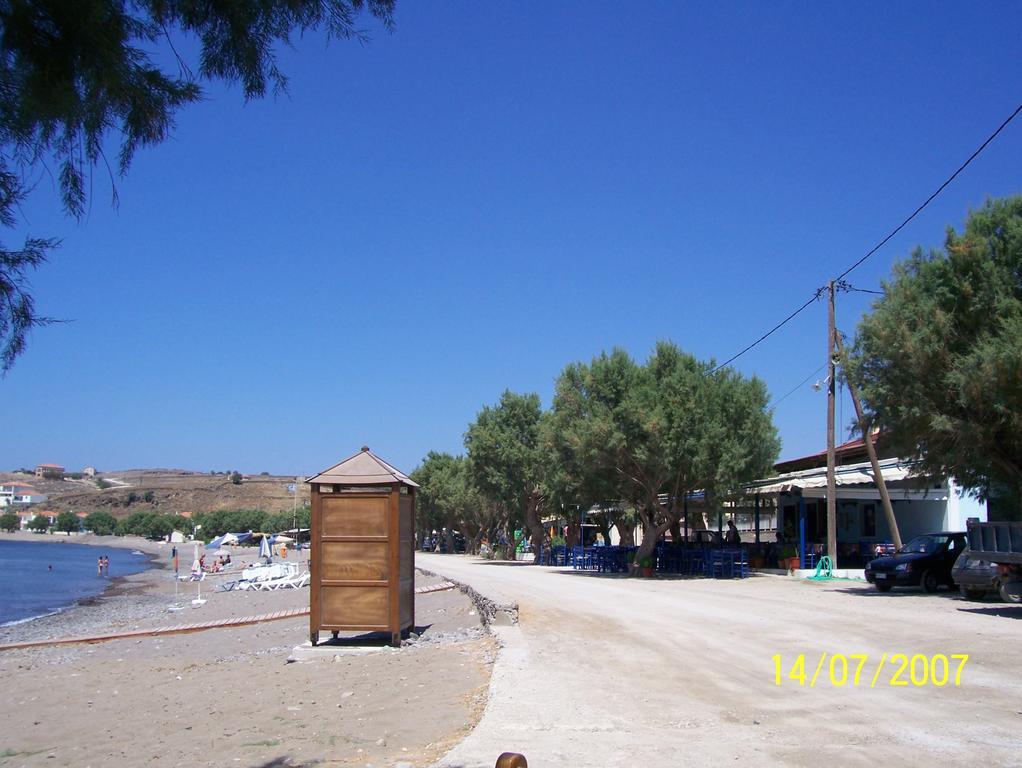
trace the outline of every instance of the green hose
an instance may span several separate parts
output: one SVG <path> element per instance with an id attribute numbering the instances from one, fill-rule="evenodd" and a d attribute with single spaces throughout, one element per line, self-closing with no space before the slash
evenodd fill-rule
<path id="1" fill-rule="evenodd" d="M 833 564 L 830 556 L 823 556 L 819 561 L 814 576 L 805 577 L 809 580 L 825 581 L 830 580 L 847 580 L 862 581 L 864 580 L 856 577 L 837 577 L 833 575 Z"/>
<path id="2" fill-rule="evenodd" d="M 816 569 L 814 576 L 808 578 L 817 579 L 815 580 L 832 579 L 833 577 L 832 559 L 828 556 L 823 556 L 818 563 Z"/>

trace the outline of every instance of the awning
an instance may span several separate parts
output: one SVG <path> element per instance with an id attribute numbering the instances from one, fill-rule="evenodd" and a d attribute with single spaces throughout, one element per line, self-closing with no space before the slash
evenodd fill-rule
<path id="1" fill-rule="evenodd" d="M 816 468 L 809 470 L 804 470 L 788 473 L 746 486 L 745 490 L 750 493 L 768 494 L 789 492 L 795 490 L 826 487 L 827 481 L 826 468 Z M 836 486 L 861 485 L 875 485 L 875 478 L 870 462 L 837 467 L 835 471 L 835 482 Z M 885 483 L 904 480 L 911 476 L 911 465 L 894 460 L 881 461 L 881 473 Z"/>

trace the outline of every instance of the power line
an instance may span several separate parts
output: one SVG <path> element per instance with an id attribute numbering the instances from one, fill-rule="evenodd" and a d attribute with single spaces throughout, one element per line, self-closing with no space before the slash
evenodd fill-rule
<path id="1" fill-rule="evenodd" d="M 856 292 L 880 295 L 884 295 L 884 291 L 879 291 L 861 288 L 856 287 L 843 280 L 835 280 L 835 290 L 843 292 Z"/>
<path id="2" fill-rule="evenodd" d="M 796 392 L 811 379 L 823 370 L 827 366 L 826 362 L 818 368 L 804 379 L 787 393 L 776 400 L 768 406 L 768 410 L 774 408 L 788 397 Z"/>
<path id="3" fill-rule="evenodd" d="M 838 282 L 874 254 L 907 225 L 939 195 L 1001 132 L 1022 110 L 1022 104 L 1020 104 L 976 150 L 910 215 L 875 246 L 838 276 L 834 282 Z M 728 365 L 755 347 L 785 325 L 819 298 L 827 288 L 823 287 L 816 290 L 812 297 L 776 325 L 753 342 L 724 362 L 708 371 L 709 375 Z M 849 285 L 847 289 L 882 295 L 882 292 L 853 288 Z"/>
<path id="4" fill-rule="evenodd" d="M 971 154 L 969 158 L 952 173 L 915 211 L 868 252 L 839 275 L 836 279 L 840 280 L 860 265 L 877 251 L 910 222 L 936 198 L 1001 132 L 1022 110 L 1021 103 L 976 150 Z"/>
<path id="5" fill-rule="evenodd" d="M 761 336 L 755 341 L 727 360 L 708 371 L 707 376 L 726 366 L 760 343 L 782 327 L 816 301 L 817 301 L 826 289 L 826 287 L 821 287 L 804 303 L 797 309 L 768 331 Z"/>

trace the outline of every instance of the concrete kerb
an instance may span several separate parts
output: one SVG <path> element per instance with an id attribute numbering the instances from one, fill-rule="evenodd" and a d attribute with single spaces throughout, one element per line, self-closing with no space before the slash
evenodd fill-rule
<path id="1" fill-rule="evenodd" d="M 417 566 L 416 570 L 427 576 L 443 579 L 457 588 L 471 600 L 477 611 L 485 632 L 492 633 L 491 626 L 512 626 L 518 623 L 518 604 L 499 604 L 476 591 L 471 586 Z M 328 659 L 332 657 L 366 655 L 372 653 L 400 650 L 381 642 L 361 645 L 354 644 L 350 637 L 336 641 L 324 641 L 314 647 L 308 642 L 295 646 L 287 660 L 289 662 L 304 662 Z"/>
<path id="2" fill-rule="evenodd" d="M 508 604 L 500 604 L 481 594 L 469 585 L 458 581 L 447 576 L 418 567 L 415 569 L 426 575 L 444 579 L 455 585 L 462 593 L 466 594 L 476 607 L 484 627 L 489 632 L 491 626 L 512 626 L 518 623 L 518 603 Z"/>

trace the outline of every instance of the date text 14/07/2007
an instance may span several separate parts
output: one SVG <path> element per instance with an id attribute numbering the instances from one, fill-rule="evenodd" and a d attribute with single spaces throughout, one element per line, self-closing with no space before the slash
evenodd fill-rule
<path id="1" fill-rule="evenodd" d="M 829 685 L 833 687 L 857 686 L 926 687 L 960 686 L 964 668 L 969 658 L 969 654 L 934 654 L 929 656 L 922 654 L 884 653 L 874 667 L 868 654 L 829 654 L 825 652 L 820 654 L 819 659 L 811 658 L 807 664 L 806 654 L 797 654 L 789 665 L 781 654 L 772 655 L 775 685 L 792 684 L 812 688 L 818 685 Z"/>

